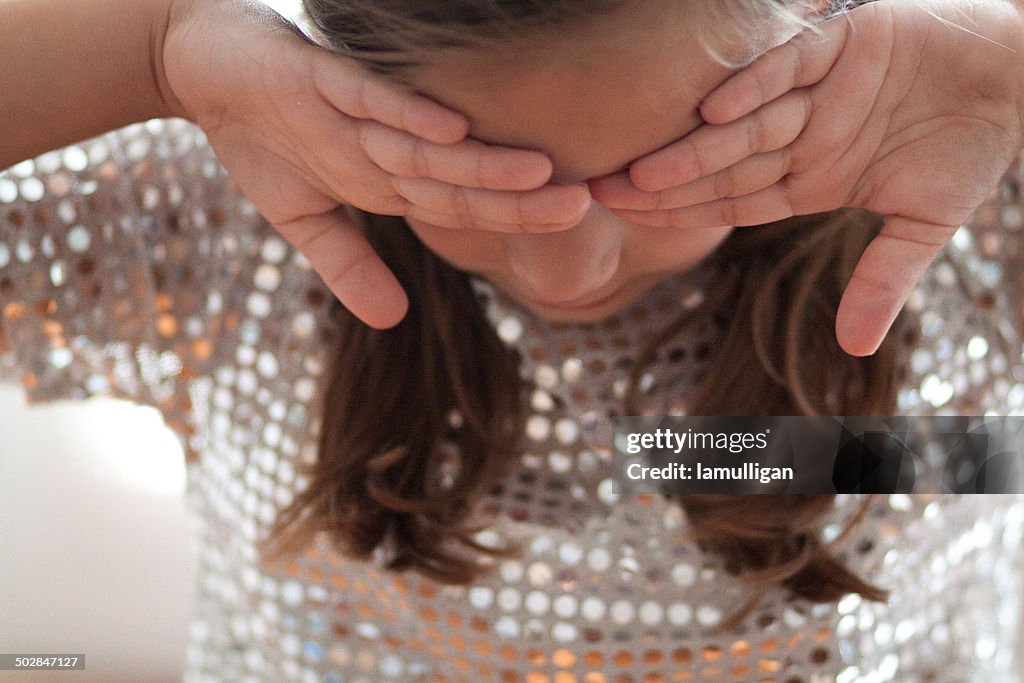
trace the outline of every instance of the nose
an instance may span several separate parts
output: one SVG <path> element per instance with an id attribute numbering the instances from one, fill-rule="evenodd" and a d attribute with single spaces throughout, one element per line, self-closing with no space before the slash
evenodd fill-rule
<path id="1" fill-rule="evenodd" d="M 618 269 L 621 252 L 623 234 L 616 218 L 607 208 L 595 202 L 576 226 L 556 233 L 515 235 L 509 238 L 507 245 L 511 271 L 532 293 L 534 298 L 549 303 L 557 304 L 573 302 L 598 289 L 610 281 Z"/>

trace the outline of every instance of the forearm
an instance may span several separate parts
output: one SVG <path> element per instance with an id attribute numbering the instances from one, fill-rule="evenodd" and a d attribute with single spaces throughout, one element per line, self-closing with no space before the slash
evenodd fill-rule
<path id="1" fill-rule="evenodd" d="M 162 96 L 160 56 L 164 32 L 173 0 L 0 0 L 0 132 L 0 169 L 49 150 L 138 121 L 173 114 Z"/>

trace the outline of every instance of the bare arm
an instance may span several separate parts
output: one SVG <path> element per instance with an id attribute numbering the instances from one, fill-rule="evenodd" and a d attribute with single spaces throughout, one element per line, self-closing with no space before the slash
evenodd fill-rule
<path id="1" fill-rule="evenodd" d="M 175 115 L 161 94 L 162 65 L 157 62 L 162 54 L 162 36 L 175 0 L 0 0 L 0 131 L 0 169 L 58 147 L 148 118 Z"/>

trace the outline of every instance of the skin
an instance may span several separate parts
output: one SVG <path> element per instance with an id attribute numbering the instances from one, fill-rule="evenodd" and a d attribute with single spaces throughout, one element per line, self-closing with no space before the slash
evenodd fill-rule
<path id="1" fill-rule="evenodd" d="M 708 96 L 700 107 L 707 126 L 631 166 L 630 171 L 589 184 L 595 198 L 626 219 L 661 227 L 715 225 L 724 221 L 743 226 L 844 207 L 865 208 L 882 216 L 883 229 L 861 254 L 837 309 L 836 339 L 846 352 L 859 356 L 875 353 L 912 290 L 946 243 L 981 205 L 1024 146 L 1024 12 L 1021 5 L 1002 0 L 946 0 L 936 5 L 913 2 L 871 2 L 819 24 L 820 37 L 807 32 L 771 51 Z"/>
<path id="2" fill-rule="evenodd" d="M 554 163 L 554 183 L 571 184 L 620 171 L 633 161 L 678 139 L 702 123 L 697 108 L 702 99 L 733 72 L 713 59 L 691 31 L 701 19 L 692 3 L 646 2 L 596 19 L 582 28 L 556 32 L 559 38 L 493 47 L 486 54 L 478 50 L 448 51 L 405 76 L 417 90 L 468 116 L 471 136 L 485 142 L 544 151 Z M 643 225 L 621 218 L 594 201 L 581 220 L 568 230 L 543 235 L 449 230 L 411 217 L 406 220 L 427 247 L 455 266 L 483 276 L 535 314 L 556 322 L 592 322 L 614 315 L 671 274 L 688 270 L 706 258 L 733 231 L 731 226 L 668 229 Z"/>

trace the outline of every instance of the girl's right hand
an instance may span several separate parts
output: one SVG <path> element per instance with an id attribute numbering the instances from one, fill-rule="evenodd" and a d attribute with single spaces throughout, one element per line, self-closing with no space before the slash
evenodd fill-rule
<path id="1" fill-rule="evenodd" d="M 553 165 L 541 152 L 494 147 L 467 138 L 467 118 L 366 69 L 352 60 L 311 45 L 271 11 L 242 0 L 173 0 L 162 47 L 156 60 L 162 92 L 171 111 L 198 124 L 235 182 L 266 218 L 305 257 L 342 304 L 371 327 L 386 328 L 399 323 L 409 303 L 397 280 L 369 245 L 347 209 L 348 204 L 373 213 L 410 217 L 451 229 L 471 228 L 509 232 L 543 232 L 569 228 L 581 219 L 591 202 L 587 187 L 547 185 Z"/>

